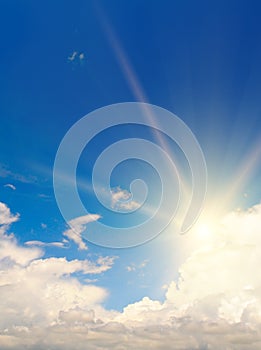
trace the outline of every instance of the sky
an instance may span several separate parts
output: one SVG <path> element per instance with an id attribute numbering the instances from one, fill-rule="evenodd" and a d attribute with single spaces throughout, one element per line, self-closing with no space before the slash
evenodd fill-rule
<path id="1" fill-rule="evenodd" d="M 260 1 L 118 1 L 33 1 L 1 0 L 0 5 L 0 77 L 0 149 L 0 349 L 116 349 L 200 349 L 255 350 L 261 347 L 261 279 L 257 268 L 261 262 L 261 109 L 260 105 L 261 83 Z M 205 184 L 207 188 L 204 202 L 196 200 L 196 212 L 202 212 L 189 231 L 181 235 L 178 229 L 193 193 L 205 194 Z M 113 241 L 109 228 L 116 227 L 120 233 L 134 226 L 133 236 L 126 234 L 128 245 Z M 94 135 L 94 128 L 101 132 L 84 145 L 74 174 L 70 167 L 81 140 Z M 78 125 L 77 132 L 60 158 L 56 155 L 65 136 Z M 69 191 L 76 184 L 79 197 L 86 211 L 79 210 Z M 165 224 L 170 212 L 174 219 L 163 231 L 157 228 Z M 174 128 L 183 125 L 177 136 L 181 143 L 173 142 Z M 142 187 L 129 186 L 136 179 L 143 179 Z M 140 114 L 146 125 L 133 122 Z M 135 117 L 131 112 L 134 105 L 139 111 Z M 188 141 L 185 129 L 193 133 Z M 154 221 L 146 223 L 155 211 Z"/>

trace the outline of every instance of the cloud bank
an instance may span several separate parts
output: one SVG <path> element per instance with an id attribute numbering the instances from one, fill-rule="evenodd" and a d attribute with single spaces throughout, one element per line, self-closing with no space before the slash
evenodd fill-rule
<path id="1" fill-rule="evenodd" d="M 178 281 L 174 281 L 168 286 L 164 303 L 147 297 L 133 304 L 126 306 L 123 312 L 107 311 L 101 306 L 108 293 L 105 289 L 82 282 L 74 276 L 75 271 L 92 275 L 104 272 L 113 266 L 113 258 L 101 258 L 94 262 L 77 260 L 69 261 L 64 258 L 54 258 L 42 259 L 43 252 L 39 247 L 20 247 L 14 237 L 6 233 L 9 224 L 13 222 L 17 216 L 12 215 L 5 205 L 1 204 L 1 214 L 0 218 L 2 227 L 0 242 L 0 287 L 1 291 L 0 346 L 2 350 L 10 349 L 55 350 L 86 349 L 90 350 L 113 349 L 119 350 L 130 349 L 144 349 L 170 350 L 174 349 L 257 350 L 261 348 L 261 275 L 259 271 L 261 264 L 261 205 L 257 205 L 245 212 L 228 214 L 205 241 L 201 242 L 201 248 L 194 251 L 180 268 Z"/>

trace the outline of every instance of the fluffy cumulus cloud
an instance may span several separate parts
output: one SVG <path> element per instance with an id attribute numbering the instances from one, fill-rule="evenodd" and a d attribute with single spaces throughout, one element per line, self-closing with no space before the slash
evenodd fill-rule
<path id="1" fill-rule="evenodd" d="M 14 222 L 18 220 L 19 219 L 19 215 L 17 214 L 15 215 L 11 214 L 10 210 L 4 203 L 0 202 L 0 225 L 9 225 Z"/>
<path id="2" fill-rule="evenodd" d="M 147 349 L 168 350 L 176 349 L 247 350 L 259 350 L 261 346 L 261 275 L 259 271 L 261 264 L 261 205 L 257 205 L 247 212 L 229 213 L 201 244 L 200 249 L 196 249 L 181 267 L 179 280 L 168 285 L 165 301 L 161 302 L 147 297 L 125 307 L 123 312 L 108 311 L 101 306 L 106 294 L 105 290 L 93 285 L 84 285 L 71 274 L 78 271 L 91 274 L 102 272 L 111 267 L 112 263 L 111 258 L 104 258 L 94 262 L 53 258 L 45 259 L 41 258 L 41 251 L 31 247 L 23 248 L 33 252 L 30 259 L 24 261 L 8 253 L 8 257 L 1 256 L 1 294 L 0 349 L 49 349 L 53 350 L 86 349 L 91 350 L 112 349 L 119 350 L 136 349 L 143 350 Z M 11 238 L 2 237 L 1 240 L 9 239 L 15 250 L 19 245 Z"/>
<path id="3" fill-rule="evenodd" d="M 139 203 L 131 199 L 132 197 L 131 193 L 124 189 L 119 188 L 121 187 L 117 187 L 111 190 L 111 208 L 117 210 L 122 211 L 120 210 L 131 211 L 138 209 L 141 205 Z"/>
<path id="4" fill-rule="evenodd" d="M 100 305 L 107 296 L 107 291 L 94 285 L 82 283 L 74 274 L 78 273 L 85 275 L 98 275 L 112 268 L 114 257 L 100 257 L 96 261 L 86 260 L 73 260 L 69 261 L 65 258 L 52 257 L 43 259 L 44 251 L 38 247 L 20 246 L 13 233 L 9 233 L 10 224 L 18 220 L 18 215 L 11 214 L 10 210 L 4 203 L 0 203 L 0 289 L 1 293 L 0 304 L 1 315 L 0 320 L 0 349 L 29 347 L 33 349 L 38 348 L 36 343 L 45 341 L 49 327 L 53 330 L 64 323 L 71 325 L 76 318 L 78 323 L 88 322 L 94 313 L 93 309 L 104 314 Z"/>

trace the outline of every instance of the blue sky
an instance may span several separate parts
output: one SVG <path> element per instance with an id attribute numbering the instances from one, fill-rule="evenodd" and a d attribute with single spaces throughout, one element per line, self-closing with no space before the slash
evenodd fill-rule
<path id="1" fill-rule="evenodd" d="M 88 250 L 82 249 L 65 233 L 68 228 L 55 200 L 53 185 L 53 165 L 59 144 L 69 128 L 81 118 L 94 110 L 112 104 L 126 102 L 146 102 L 165 108 L 183 120 L 194 133 L 204 153 L 208 170 L 208 188 L 205 207 L 207 221 L 216 221 L 224 214 L 237 209 L 245 210 L 259 203 L 261 196 L 261 167 L 260 163 L 261 117 L 260 99 L 261 89 L 261 48 L 260 5 L 258 1 L 109 1 L 11 1 L 0 2 L 1 53 L 0 58 L 0 115 L 1 119 L 0 140 L 1 153 L 0 164 L 0 199 L 14 214 L 19 213 L 19 220 L 13 222 L 11 230 L 15 235 L 17 245 L 34 249 L 34 245 L 27 245 L 27 241 L 63 242 L 64 247 L 46 246 L 41 259 L 65 257 L 68 261 L 87 259 L 95 264 L 99 257 L 113 257 L 113 265 L 91 277 L 94 285 L 109 292 L 100 304 L 106 309 L 121 312 L 123 308 L 146 297 L 161 303 L 166 299 L 166 292 L 173 281 L 177 282 L 181 266 L 194 249 L 187 236 L 183 242 L 170 228 L 153 240 L 141 246 L 127 249 L 112 249 L 101 247 L 84 240 Z M 95 159 L 106 146 L 125 137 L 142 137 L 159 144 L 157 136 L 145 128 L 137 126 L 116 128 L 97 137 L 80 160 L 77 174 L 84 185 L 80 191 L 81 198 L 92 214 L 100 214 L 109 222 L 124 224 L 102 208 L 93 194 L 83 187 L 91 184 L 91 166 Z M 115 191 L 129 190 L 128 183 L 137 170 L 148 182 L 152 204 L 159 199 L 157 174 L 146 165 L 134 160 L 127 171 L 117 169 L 111 183 Z M 83 285 L 87 275 L 76 269 L 74 275 Z M 180 158 L 176 146 L 166 139 L 171 154 Z M 185 176 L 189 179 L 188 169 L 185 165 Z"/>

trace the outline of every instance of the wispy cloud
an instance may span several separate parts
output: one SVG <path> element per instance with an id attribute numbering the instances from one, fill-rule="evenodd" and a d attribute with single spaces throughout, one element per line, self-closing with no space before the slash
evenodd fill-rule
<path id="1" fill-rule="evenodd" d="M 80 250 L 87 250 L 88 248 L 86 244 L 83 240 L 81 234 L 85 231 L 86 227 L 87 224 L 91 222 L 96 221 L 101 218 L 100 217 L 100 216 L 96 214 L 91 214 L 79 217 L 78 217 L 70 221 L 69 220 L 70 229 L 67 230 L 62 234 L 66 237 L 71 240 L 76 244 L 77 244 Z"/>
<path id="2" fill-rule="evenodd" d="M 85 54 L 83 52 L 73 51 L 71 55 L 68 56 L 68 61 L 71 62 L 78 63 L 76 62 L 80 63 L 84 61 L 85 59 Z"/>
<path id="3" fill-rule="evenodd" d="M 45 200 L 50 200 L 52 197 L 50 195 L 46 195 L 46 194 L 41 193 L 37 195 L 39 196 L 38 197 Z"/>
<path id="4" fill-rule="evenodd" d="M 79 59 L 82 60 L 84 60 L 85 56 L 84 53 L 80 53 L 79 55 Z"/>
<path id="5" fill-rule="evenodd" d="M 146 259 L 139 264 L 137 264 L 133 263 L 126 267 L 127 271 L 129 272 L 133 272 L 139 270 L 141 270 L 146 267 L 149 261 L 150 260 Z"/>
<path id="6" fill-rule="evenodd" d="M 48 247 L 54 247 L 65 248 L 66 246 L 64 242 L 44 242 L 36 240 L 32 240 L 34 241 L 29 241 L 25 242 L 25 245 L 27 246 L 31 246 Z"/>
<path id="7" fill-rule="evenodd" d="M 69 57 L 68 55 L 68 60 L 70 61 L 74 61 L 76 58 L 78 53 L 76 52 L 78 51 L 74 51 Z"/>
<path id="8" fill-rule="evenodd" d="M 13 190 L 16 190 L 16 187 L 12 184 L 8 184 L 10 183 L 6 184 L 3 186 L 11 189 Z"/>
<path id="9" fill-rule="evenodd" d="M 0 177 L 4 178 L 8 178 L 14 180 L 24 183 L 35 183 L 37 182 L 37 178 L 35 176 L 31 175 L 26 175 L 14 172 L 9 169 L 5 165 L 1 164 L 0 165 Z"/>

